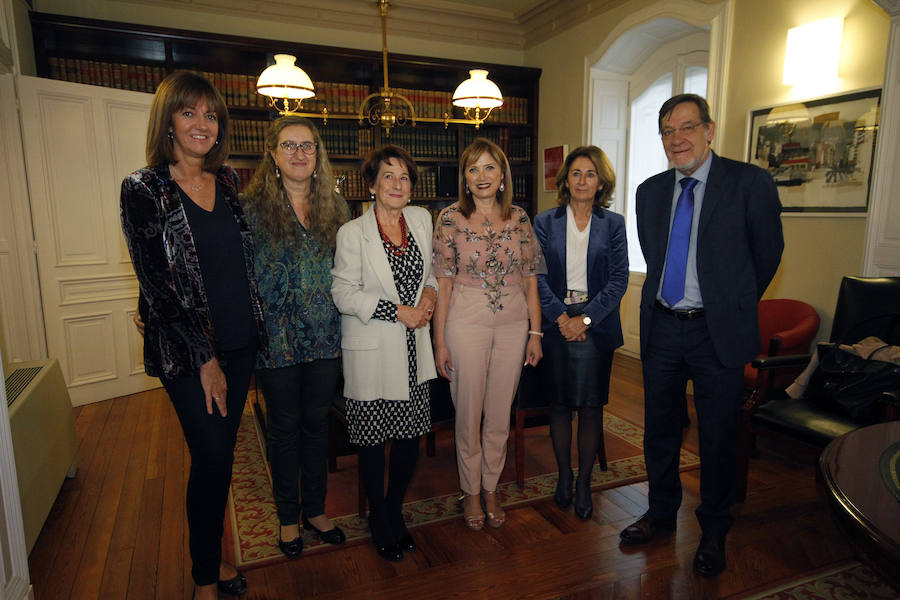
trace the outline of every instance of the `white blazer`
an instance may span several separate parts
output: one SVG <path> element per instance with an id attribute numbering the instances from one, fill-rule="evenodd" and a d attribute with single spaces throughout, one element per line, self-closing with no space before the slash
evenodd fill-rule
<path id="1" fill-rule="evenodd" d="M 400 304 L 399 296 L 376 223 L 373 206 L 365 214 L 343 225 L 337 235 L 332 288 L 333 299 L 342 316 L 342 349 L 344 385 L 344 395 L 355 400 L 409 400 L 409 378 L 406 327 L 400 322 L 391 322 L 372 318 L 380 298 Z M 420 249 L 424 264 L 423 281 L 416 292 L 415 303 L 419 301 L 426 285 L 437 289 L 437 282 L 431 271 L 432 249 L 432 220 L 429 212 L 422 207 L 406 206 L 403 212 L 408 228 Z M 417 361 L 417 382 L 421 384 L 436 377 L 429 325 L 415 330 Z"/>

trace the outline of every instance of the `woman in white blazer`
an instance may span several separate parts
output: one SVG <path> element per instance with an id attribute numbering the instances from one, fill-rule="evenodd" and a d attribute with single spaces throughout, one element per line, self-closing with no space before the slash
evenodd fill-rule
<path id="1" fill-rule="evenodd" d="M 389 145 L 368 155 L 361 172 L 375 203 L 364 215 L 345 224 L 338 230 L 332 288 L 333 299 L 342 316 L 342 350 L 346 404 L 350 442 L 358 446 L 359 466 L 370 508 L 369 525 L 378 555 L 395 562 L 416 548 L 402 517 L 403 500 L 418 458 L 420 436 L 431 428 L 428 380 L 436 378 L 429 328 L 436 297 L 437 282 L 431 272 L 432 228 L 430 213 L 422 207 L 407 206 L 418 177 L 415 161 L 402 147 Z M 387 492 L 384 487 L 386 441 L 392 440 Z"/>

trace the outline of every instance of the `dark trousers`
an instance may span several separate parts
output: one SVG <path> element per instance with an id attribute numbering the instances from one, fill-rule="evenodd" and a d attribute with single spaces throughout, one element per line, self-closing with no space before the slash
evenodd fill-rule
<path id="1" fill-rule="evenodd" d="M 299 523 L 302 497 L 302 511 L 308 519 L 325 513 L 327 477 L 328 412 L 336 393 L 340 371 L 340 359 L 322 359 L 287 367 L 256 370 L 256 379 L 264 395 L 267 412 L 267 437 L 273 480 L 273 493 L 280 524 L 291 525 Z"/>
<path id="2" fill-rule="evenodd" d="M 705 534 L 724 537 L 733 522 L 730 510 L 735 494 L 736 442 L 743 381 L 743 367 L 729 368 L 722 365 L 715 353 L 705 319 L 683 320 L 657 309 L 653 319 L 653 329 L 643 357 L 643 376 L 645 392 L 645 425 L 644 450 L 649 482 L 649 510 L 652 515 L 663 518 L 674 516 L 681 504 L 682 492 L 679 470 L 685 392 L 688 379 L 693 381 L 699 432 L 699 447 L 701 462 L 701 503 L 695 513 Z"/>
<path id="3" fill-rule="evenodd" d="M 224 517 L 231 478 L 236 437 L 246 399 L 256 351 L 255 347 L 224 353 L 225 362 L 223 368 L 228 388 L 226 401 L 227 415 L 223 418 L 213 403 L 213 415 L 207 414 L 204 394 L 198 373 L 161 379 L 178 416 L 191 456 L 191 463 L 186 502 L 193 580 L 199 586 L 218 582 Z"/>

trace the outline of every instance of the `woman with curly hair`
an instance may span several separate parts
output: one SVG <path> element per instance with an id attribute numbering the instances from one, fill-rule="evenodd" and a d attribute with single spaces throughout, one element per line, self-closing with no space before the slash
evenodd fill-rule
<path id="1" fill-rule="evenodd" d="M 335 190 L 332 171 L 322 139 L 313 123 L 304 117 L 286 116 L 271 123 L 265 141 L 265 154 L 244 195 L 244 208 L 253 233 L 256 260 L 255 265 L 269 338 L 268 353 L 258 353 L 256 377 L 265 399 L 267 410 L 267 432 L 273 480 L 273 494 L 280 523 L 279 549 L 289 558 L 299 557 L 303 544 L 299 528 L 302 513 L 302 525 L 328 544 L 343 544 L 346 535 L 325 516 L 327 433 L 327 415 L 338 385 L 341 350 L 340 317 L 331 297 L 331 277 L 337 229 L 348 219 L 347 203 Z"/>

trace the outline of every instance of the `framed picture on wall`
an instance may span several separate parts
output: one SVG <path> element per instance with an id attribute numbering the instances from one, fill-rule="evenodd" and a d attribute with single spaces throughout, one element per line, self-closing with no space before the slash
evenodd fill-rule
<path id="1" fill-rule="evenodd" d="M 543 189 L 546 192 L 552 192 L 557 190 L 556 183 L 556 176 L 568 153 L 568 146 L 564 144 L 559 146 L 544 148 L 543 153 L 543 178 L 544 182 Z"/>
<path id="2" fill-rule="evenodd" d="M 881 89 L 874 89 L 754 110 L 750 115 L 750 133 L 746 160 L 767 170 L 775 180 L 785 212 L 822 212 L 855 213 L 866 212 L 878 125 Z"/>

